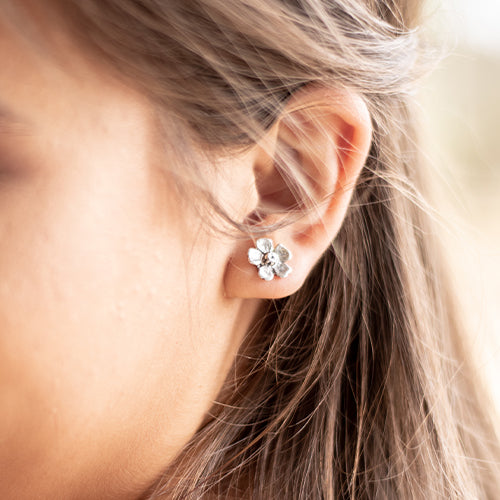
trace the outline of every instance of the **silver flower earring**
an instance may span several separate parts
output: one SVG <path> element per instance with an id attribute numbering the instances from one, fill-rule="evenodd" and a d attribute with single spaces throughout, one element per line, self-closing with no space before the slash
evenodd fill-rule
<path id="1" fill-rule="evenodd" d="M 250 248 L 248 251 L 248 259 L 250 264 L 257 265 L 259 277 L 264 280 L 269 281 L 273 279 L 275 275 L 281 278 L 287 277 L 293 269 L 285 263 L 292 258 L 291 252 L 279 243 L 275 248 L 272 240 L 267 238 L 261 238 L 256 241 L 256 248 Z"/>

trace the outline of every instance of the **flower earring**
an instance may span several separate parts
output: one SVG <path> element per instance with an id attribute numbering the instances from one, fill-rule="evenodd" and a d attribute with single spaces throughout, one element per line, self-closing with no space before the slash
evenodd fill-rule
<path id="1" fill-rule="evenodd" d="M 248 262 L 258 267 L 259 277 L 264 280 L 269 281 L 273 279 L 275 275 L 281 278 L 287 277 L 293 269 L 284 263 L 292 258 L 291 252 L 279 243 L 275 248 L 272 240 L 267 238 L 261 238 L 256 241 L 256 248 L 250 248 L 248 251 Z"/>

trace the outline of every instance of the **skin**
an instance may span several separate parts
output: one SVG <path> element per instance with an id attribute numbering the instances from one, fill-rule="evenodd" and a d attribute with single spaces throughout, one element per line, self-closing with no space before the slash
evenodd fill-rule
<path id="1" fill-rule="evenodd" d="M 151 108 L 144 98 L 78 56 L 76 49 L 63 44 L 69 63 L 62 66 L 38 54 L 5 27 L 0 27 L 0 101 L 5 109 L 0 122 L 0 466 L 0 497 L 4 499 L 63 498 L 137 498 L 194 433 L 217 394 L 258 305 L 258 301 L 230 299 L 224 295 L 224 273 L 232 248 L 229 241 L 204 231 L 200 218 L 184 209 L 163 166 L 170 160 L 161 154 L 154 135 Z M 252 179 L 243 162 L 230 165 L 241 173 L 218 184 L 237 214 L 245 214 L 251 201 L 243 195 Z"/>
<path id="2" fill-rule="evenodd" d="M 293 250 L 292 275 L 264 282 L 246 258 L 253 239 L 232 239 L 210 230 L 176 189 L 168 167 L 182 168 L 183 158 L 173 158 L 170 146 L 159 141 L 152 106 L 142 94 L 126 86 L 97 61 L 88 58 L 58 29 L 44 29 L 56 57 L 19 37 L 0 21 L 0 334 L 0 499 L 139 499 L 197 430 L 214 400 L 225 393 L 223 385 L 243 338 L 264 299 L 285 297 L 297 291 L 339 230 L 371 143 L 371 120 L 363 98 L 348 89 L 307 86 L 293 95 L 288 104 L 290 113 L 283 113 L 258 146 L 230 158 L 217 158 L 217 171 L 202 156 L 194 158 L 214 194 L 235 220 L 244 221 L 270 200 L 277 209 L 263 223 L 277 223 L 291 207 L 292 188 L 274 166 L 278 146 L 291 148 L 318 199 L 317 210 L 268 236 Z M 305 134 L 296 136 L 295 117 Z M 43 28 L 43 16 L 36 16 L 38 26 Z"/>

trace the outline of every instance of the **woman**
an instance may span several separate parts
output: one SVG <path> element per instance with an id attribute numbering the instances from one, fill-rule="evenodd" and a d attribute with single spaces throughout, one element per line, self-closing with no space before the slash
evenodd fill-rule
<path id="1" fill-rule="evenodd" d="M 188 0 L 71 0 L 39 2 L 2 0 L 0 55 L 1 252 L 1 405 L 0 498 L 5 499 L 174 499 L 496 498 L 498 490 L 498 446 L 492 420 L 465 349 L 425 198 L 424 170 L 420 164 L 410 97 L 419 64 L 418 0 Z"/>

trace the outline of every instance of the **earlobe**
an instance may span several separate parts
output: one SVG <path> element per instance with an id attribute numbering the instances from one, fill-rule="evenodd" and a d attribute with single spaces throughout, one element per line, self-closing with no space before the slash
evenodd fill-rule
<path id="1" fill-rule="evenodd" d="M 279 298 L 292 294 L 300 288 L 317 261 L 332 242 L 343 222 L 359 174 L 366 160 L 371 143 L 372 129 L 370 116 L 364 100 L 353 90 L 310 85 L 299 90 L 291 98 L 282 114 L 264 139 L 265 149 L 260 143 L 254 161 L 255 183 L 259 198 L 258 212 L 265 215 L 258 221 L 258 226 L 270 226 L 278 221 L 290 218 L 291 223 L 265 236 L 289 250 L 293 256 L 286 264 L 294 270 L 282 277 L 275 273 L 268 260 L 274 260 L 274 254 L 269 256 L 256 245 L 258 238 L 236 242 L 225 273 L 224 284 L 226 296 L 233 297 Z M 259 264 L 256 253 L 251 248 L 259 250 L 262 256 Z"/>

